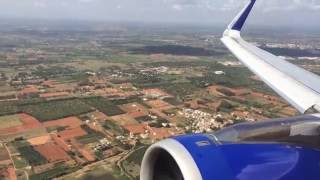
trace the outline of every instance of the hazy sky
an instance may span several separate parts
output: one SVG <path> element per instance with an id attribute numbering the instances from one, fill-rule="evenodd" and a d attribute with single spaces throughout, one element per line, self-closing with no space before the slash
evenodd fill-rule
<path id="1" fill-rule="evenodd" d="M 0 18 L 5 18 L 10 17 L 19 18 L 72 19 L 116 21 L 178 22 L 209 23 L 227 23 L 243 5 L 248 0 L 0 0 Z M 319 27 L 320 7 L 320 0 L 259 0 L 254 11 L 255 15 L 250 17 L 250 23 L 257 24 L 272 24 L 277 25 L 282 24 L 300 26 L 304 25 L 311 26 L 315 25 Z"/>

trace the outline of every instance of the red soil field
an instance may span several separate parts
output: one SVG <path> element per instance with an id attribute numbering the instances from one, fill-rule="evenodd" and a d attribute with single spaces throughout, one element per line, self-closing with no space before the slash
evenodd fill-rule
<path id="1" fill-rule="evenodd" d="M 67 96 L 71 95 L 67 92 L 57 92 L 53 93 L 46 93 L 40 94 L 40 97 L 43 98 L 49 98 L 58 97 Z"/>
<path id="2" fill-rule="evenodd" d="M 35 118 L 27 114 L 23 113 L 19 114 L 18 114 L 20 118 L 23 122 L 23 125 L 19 126 L 12 127 L 8 128 L 0 129 L 0 136 L 8 135 L 13 134 L 15 134 L 23 132 L 34 129 L 39 128 L 41 127 L 41 123 Z"/>
<path id="3" fill-rule="evenodd" d="M 23 126 L 26 128 L 31 128 L 40 127 L 41 123 L 35 118 L 30 115 L 24 113 L 20 113 L 22 114 L 19 114 L 20 119 L 23 121 L 25 125 Z"/>
<path id="4" fill-rule="evenodd" d="M 148 127 L 148 125 L 144 124 L 139 124 L 135 125 L 129 125 L 121 126 L 128 131 L 133 134 L 144 134 Z"/>
<path id="5" fill-rule="evenodd" d="M 142 105 L 138 103 L 128 103 L 130 104 L 126 104 L 119 106 L 123 111 L 127 112 L 127 114 L 134 118 L 140 117 L 142 116 L 146 116 L 148 114 L 148 110 Z"/>
<path id="6" fill-rule="evenodd" d="M 77 140 L 72 139 L 71 142 L 72 146 L 88 161 L 94 161 L 96 159 L 91 151 L 76 141 Z"/>
<path id="7" fill-rule="evenodd" d="M 65 140 L 71 139 L 73 138 L 82 136 L 87 135 L 87 132 L 82 129 L 81 127 L 78 127 L 73 129 L 67 130 L 65 130 L 58 133 L 58 137 L 60 137 Z"/>
<path id="8" fill-rule="evenodd" d="M 51 127 L 58 126 L 74 128 L 79 127 L 83 122 L 78 118 L 74 116 L 70 117 L 69 117 L 61 119 L 50 121 L 43 122 L 42 125 L 45 127 Z"/>
<path id="9" fill-rule="evenodd" d="M 170 95 L 169 94 L 165 92 L 160 89 L 154 88 L 156 89 L 145 89 L 143 90 L 143 94 L 147 95 L 148 96 L 172 96 Z"/>
<path id="10" fill-rule="evenodd" d="M 45 144 L 37 146 L 34 147 L 36 151 L 37 151 L 51 163 L 53 162 L 62 161 L 69 161 L 70 159 L 70 158 L 66 152 L 60 147 L 57 145 L 53 143 L 47 143 L 49 144 Z"/>
<path id="11" fill-rule="evenodd" d="M 55 134 L 51 134 L 51 136 L 54 142 L 62 148 L 65 150 L 63 151 L 71 151 L 71 147 L 61 138 L 59 137 Z"/>
<path id="12" fill-rule="evenodd" d="M 146 104 L 150 105 L 152 107 L 158 109 L 162 109 L 162 110 L 174 108 L 175 107 L 170 104 L 161 100 L 150 100 L 152 101 L 147 101 Z"/>
<path id="13" fill-rule="evenodd" d="M 160 128 L 150 128 L 150 135 L 152 139 L 162 139 L 167 138 L 174 135 L 174 133 L 170 132 L 170 129 Z"/>
<path id="14" fill-rule="evenodd" d="M 8 180 L 17 180 L 17 179 L 14 167 L 11 166 L 7 168 L 0 168 L 0 175 L 1 179 Z"/>

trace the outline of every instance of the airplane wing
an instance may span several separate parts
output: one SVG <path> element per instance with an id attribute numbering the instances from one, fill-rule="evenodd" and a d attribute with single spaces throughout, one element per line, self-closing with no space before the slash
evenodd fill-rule
<path id="1" fill-rule="evenodd" d="M 230 51 L 245 65 L 265 82 L 269 86 L 298 110 L 302 113 L 313 112 L 320 112 L 320 77 L 306 70 L 288 62 L 247 42 L 240 37 L 241 30 L 254 5 L 257 0 L 251 0 L 242 11 L 235 18 L 225 31 L 221 40 Z"/>

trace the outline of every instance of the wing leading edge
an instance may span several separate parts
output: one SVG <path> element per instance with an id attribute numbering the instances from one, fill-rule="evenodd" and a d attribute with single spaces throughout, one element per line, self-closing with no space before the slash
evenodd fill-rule
<path id="1" fill-rule="evenodd" d="M 313 112 L 315 111 L 320 112 L 320 77 L 286 61 L 247 42 L 242 39 L 240 33 L 242 28 L 254 5 L 257 0 L 251 0 L 241 12 L 237 16 L 227 28 L 221 40 L 230 51 L 245 65 L 265 82 L 269 86 L 285 99 L 293 106 L 302 113 Z"/>

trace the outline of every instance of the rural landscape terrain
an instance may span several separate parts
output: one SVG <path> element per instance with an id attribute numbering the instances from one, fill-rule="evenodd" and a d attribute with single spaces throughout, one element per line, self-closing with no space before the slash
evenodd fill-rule
<path id="1" fill-rule="evenodd" d="M 297 115 L 297 111 L 291 107 L 241 64 L 225 49 L 220 40 L 223 29 L 218 27 L 160 24 L 124 24 L 76 22 L 42 22 L 36 23 L 12 21 L 0 23 L 0 179 L 36 180 L 49 179 L 70 180 L 79 179 L 137 180 L 143 155 L 148 146 L 155 142 L 172 136 L 190 133 L 204 133 L 214 131 L 237 123 Z M 296 32 L 279 31 L 265 32 L 260 30 L 255 33 L 246 32 L 245 36 L 247 40 L 290 61 L 320 75 L 320 35 L 312 33 L 306 35 Z"/>

